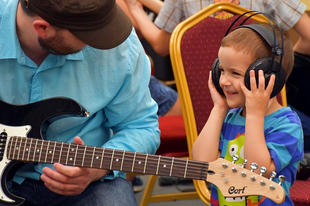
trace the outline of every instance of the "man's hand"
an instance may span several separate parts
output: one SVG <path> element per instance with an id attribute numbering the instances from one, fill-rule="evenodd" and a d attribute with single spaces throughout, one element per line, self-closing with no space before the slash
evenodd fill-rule
<path id="1" fill-rule="evenodd" d="M 54 192 L 63 195 L 77 195 L 82 193 L 87 187 L 91 182 L 98 180 L 110 172 L 108 170 L 96 169 L 85 168 L 77 167 L 66 166 L 59 163 L 54 163 L 53 167 L 57 170 L 53 170 L 47 167 L 43 168 L 43 173 L 45 173 L 41 175 L 41 181 L 45 182 L 45 186 Z M 74 137 L 74 144 L 84 145 L 83 141 L 78 137 Z"/>

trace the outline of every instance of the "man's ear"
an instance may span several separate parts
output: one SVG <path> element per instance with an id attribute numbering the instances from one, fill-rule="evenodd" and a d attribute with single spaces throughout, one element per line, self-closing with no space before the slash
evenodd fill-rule
<path id="1" fill-rule="evenodd" d="M 43 38 L 48 38 L 46 37 L 54 36 L 56 32 L 55 33 L 55 28 L 52 26 L 46 21 L 42 19 L 38 19 L 33 22 L 34 29 L 36 30 L 36 31 L 38 35 L 39 36 Z"/>

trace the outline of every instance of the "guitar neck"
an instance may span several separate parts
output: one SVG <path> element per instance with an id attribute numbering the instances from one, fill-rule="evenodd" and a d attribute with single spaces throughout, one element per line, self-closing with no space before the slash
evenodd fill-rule
<path id="1" fill-rule="evenodd" d="M 158 14 L 163 5 L 163 1 L 159 0 L 137 0 L 141 3 L 148 8 L 154 12 Z"/>
<path id="2" fill-rule="evenodd" d="M 10 138 L 7 148 L 7 155 L 9 160 L 16 160 L 24 162 L 59 163 L 66 165 L 91 168 L 113 170 L 146 174 L 153 174 L 163 176 L 169 176 L 193 179 L 206 180 L 209 163 L 191 160 L 186 159 L 146 154 L 98 147 L 51 141 L 38 139 L 19 137 L 14 136 Z"/>

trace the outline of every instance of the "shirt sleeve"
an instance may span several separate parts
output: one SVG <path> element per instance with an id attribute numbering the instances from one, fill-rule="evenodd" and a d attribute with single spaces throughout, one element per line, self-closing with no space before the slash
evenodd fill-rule
<path id="1" fill-rule="evenodd" d="M 244 2 L 249 2 L 244 4 L 245 7 L 251 10 L 263 12 L 270 15 L 275 19 L 277 20 L 277 21 L 284 30 L 288 30 L 292 28 L 299 20 L 306 9 L 306 5 L 301 2 L 298 0 L 264 0 L 260 1 L 254 0 L 249 0 L 251 1 L 246 1 Z"/>
<path id="2" fill-rule="evenodd" d="M 183 9 L 183 1 L 177 0 L 165 0 L 163 5 L 154 23 L 161 29 L 162 29 L 169 33 L 172 33 L 174 29 L 179 23 L 185 19 L 185 17 Z"/>
<path id="3" fill-rule="evenodd" d="M 154 154 L 159 146 L 160 141 L 159 134 L 157 110 L 158 108 L 156 102 L 151 97 L 148 85 L 150 80 L 150 62 L 141 45 L 138 38 L 132 38 L 129 46 L 128 59 L 128 66 L 126 74 L 124 76 L 121 86 L 113 99 L 112 99 L 104 110 L 106 119 L 104 126 L 112 129 L 114 135 L 103 146 L 107 148 L 114 148 L 122 150 Z"/>
<path id="4" fill-rule="evenodd" d="M 266 143 L 276 167 L 276 172 L 280 171 L 284 168 L 290 165 L 297 166 L 301 159 L 303 155 L 303 131 L 298 116 L 293 112 L 289 112 L 292 113 L 282 117 L 278 117 L 279 121 L 271 126 L 265 130 Z"/>

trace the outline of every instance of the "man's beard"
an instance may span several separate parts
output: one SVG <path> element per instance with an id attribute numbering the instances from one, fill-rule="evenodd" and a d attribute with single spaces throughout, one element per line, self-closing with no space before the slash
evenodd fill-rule
<path id="1" fill-rule="evenodd" d="M 55 36 L 47 38 L 48 39 L 43 39 L 40 37 L 38 37 L 38 41 L 40 45 L 42 48 L 43 49 L 49 53 L 56 55 L 62 55 L 73 54 L 78 52 L 82 49 L 81 48 L 77 49 L 69 45 L 67 45 L 63 38 L 63 37 L 60 36 L 58 30 L 55 35 Z"/>

